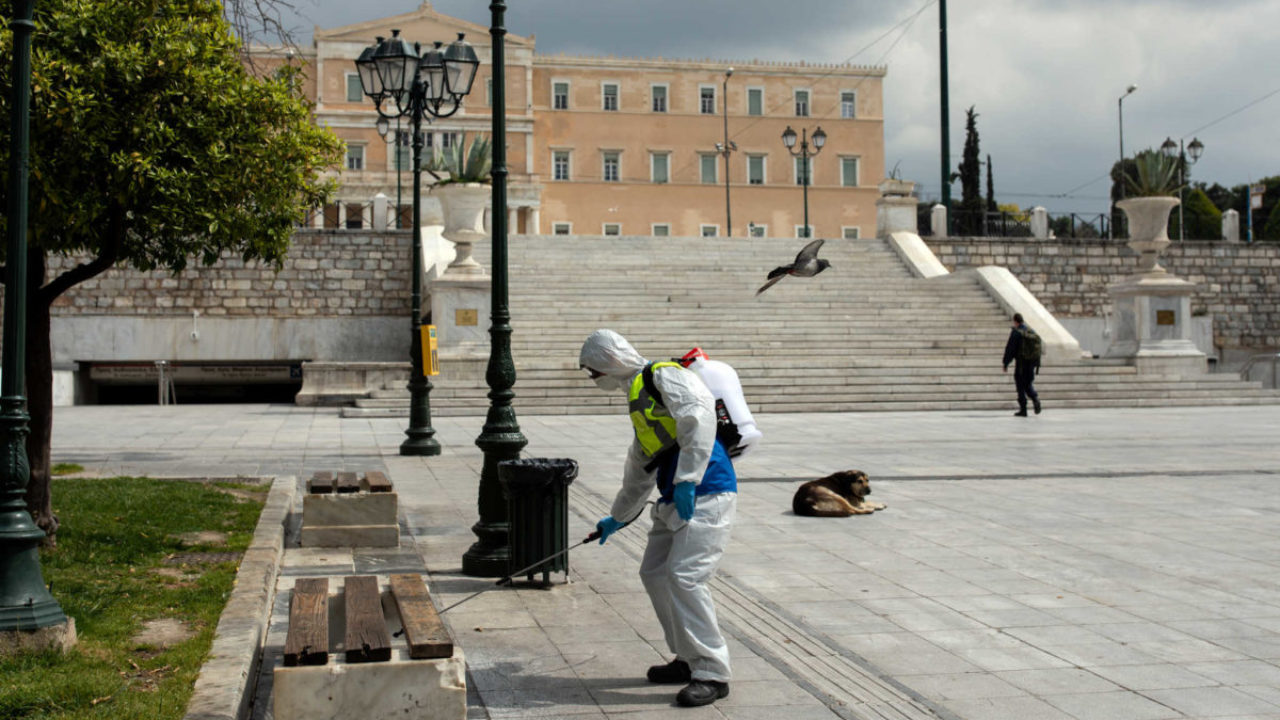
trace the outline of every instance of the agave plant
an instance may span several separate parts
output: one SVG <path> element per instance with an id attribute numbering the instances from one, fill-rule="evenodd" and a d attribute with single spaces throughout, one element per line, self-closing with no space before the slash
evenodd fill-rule
<path id="1" fill-rule="evenodd" d="M 1181 188 L 1179 169 L 1180 160 L 1175 157 L 1169 157 L 1155 150 L 1148 149 L 1135 154 L 1133 161 L 1137 176 L 1125 174 L 1126 186 L 1131 196 L 1143 197 L 1176 195 Z"/>
<path id="2" fill-rule="evenodd" d="M 439 180 L 436 184 L 463 183 L 488 183 L 492 180 L 490 174 L 492 165 L 491 142 L 489 138 L 482 134 L 476 136 L 467 149 L 467 135 L 463 131 L 459 141 L 449 148 L 439 149 L 435 152 L 428 165 L 427 170 L 448 173 L 448 177 Z"/>

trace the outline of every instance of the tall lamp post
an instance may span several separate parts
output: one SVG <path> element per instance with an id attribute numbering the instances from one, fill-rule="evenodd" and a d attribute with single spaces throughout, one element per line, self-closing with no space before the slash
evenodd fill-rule
<path id="1" fill-rule="evenodd" d="M 1120 181 L 1120 198 L 1124 199 L 1126 195 L 1124 160 L 1125 158 L 1123 140 L 1123 100 L 1137 89 L 1136 85 L 1131 84 L 1127 88 L 1125 92 L 1118 100 L 1120 167 L 1121 178 Z"/>
<path id="2" fill-rule="evenodd" d="M 1179 241 L 1185 241 L 1185 228 L 1183 204 L 1183 187 L 1185 183 L 1185 171 L 1188 156 L 1191 164 L 1195 164 L 1203 152 L 1204 146 L 1197 138 L 1193 138 L 1191 142 L 1184 147 L 1181 137 L 1176 143 L 1169 136 L 1160 147 L 1164 155 L 1170 158 L 1177 157 L 1179 161 Z"/>
<path id="3" fill-rule="evenodd" d="M 810 182 L 811 168 L 810 158 L 817 155 L 825 145 L 826 135 L 819 125 L 811 137 L 813 148 L 811 153 L 809 147 L 809 140 L 806 129 L 802 128 L 800 138 L 799 151 L 796 150 L 797 135 L 791 127 L 787 126 L 782 135 L 784 145 L 793 157 L 798 157 L 802 159 L 802 166 L 801 181 L 803 186 L 804 208 L 804 235 L 807 239 L 812 234 L 809 220 L 807 190 Z"/>
<path id="4" fill-rule="evenodd" d="M 401 186 L 402 172 L 402 166 L 400 154 L 400 142 L 401 134 L 399 117 L 397 117 L 395 134 L 393 143 L 396 173 L 397 177 L 397 190 L 395 216 L 395 229 L 401 229 L 401 219 L 402 191 Z M 385 141 L 390 133 L 390 124 L 388 118 L 380 116 L 376 123 L 376 128 L 381 138 Z"/>
<path id="5" fill-rule="evenodd" d="M 716 150 L 722 154 L 724 159 L 726 206 L 726 230 L 725 237 L 732 237 L 732 230 L 730 196 L 730 171 L 729 167 L 730 153 L 737 150 L 736 143 L 729 141 L 727 121 L 727 83 L 735 69 L 731 67 L 726 71 L 723 83 L 722 99 L 724 123 L 724 142 L 715 144 Z"/>
<path id="6" fill-rule="evenodd" d="M 391 38 L 381 39 L 364 50 L 356 63 L 363 91 L 375 104 L 379 115 L 384 118 L 409 117 L 411 122 L 413 157 L 413 216 L 411 246 L 411 353 L 412 369 L 408 387 L 411 397 L 409 426 L 406 430 L 407 439 L 400 446 L 400 455 L 425 456 L 438 455 L 442 450 L 430 422 L 429 394 L 432 386 L 423 371 L 421 328 L 421 238 L 420 230 L 421 154 L 424 143 L 421 127 L 424 114 L 447 118 L 458 111 L 463 97 L 469 94 L 479 63 L 473 48 L 460 37 L 442 52 L 440 42 L 424 53 L 399 37 L 399 29 L 393 29 Z"/>
<path id="7" fill-rule="evenodd" d="M 29 417 L 26 411 L 25 378 L 29 126 L 33 0 L 15 0 L 12 22 L 13 42 L 9 184 L 2 371 L 0 382 L 0 632 L 29 631 L 68 623 L 66 616 L 43 582 L 38 547 L 46 535 L 32 520 L 26 506 L 25 495 L 30 476 L 26 442 L 29 431 Z"/>
<path id="8" fill-rule="evenodd" d="M 510 348 L 511 327 L 508 300 L 507 244 L 508 236 L 506 144 L 505 133 L 505 2 L 495 0 L 491 2 L 492 74 L 492 215 L 491 346 L 486 373 L 490 404 L 482 431 L 475 442 L 484 453 L 478 498 L 479 521 L 472 528 L 478 539 L 463 555 L 462 573 L 477 577 L 498 577 L 509 573 L 509 521 L 498 476 L 498 465 L 501 461 L 517 459 L 527 440 L 520 431 L 512 404 L 516 374 Z"/>

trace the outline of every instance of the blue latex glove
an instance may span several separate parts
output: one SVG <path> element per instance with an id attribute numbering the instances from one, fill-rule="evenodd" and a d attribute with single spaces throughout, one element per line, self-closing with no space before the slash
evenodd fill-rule
<path id="1" fill-rule="evenodd" d="M 616 520 L 612 517 L 608 516 L 599 521 L 596 527 L 600 534 L 599 544 L 603 545 L 611 534 L 616 532 L 623 527 L 624 523 Z"/>
<path id="2" fill-rule="evenodd" d="M 678 514 L 681 519 L 687 522 L 692 518 L 695 506 L 696 483 L 687 481 L 678 483 L 674 486 L 673 493 L 673 501 Z"/>

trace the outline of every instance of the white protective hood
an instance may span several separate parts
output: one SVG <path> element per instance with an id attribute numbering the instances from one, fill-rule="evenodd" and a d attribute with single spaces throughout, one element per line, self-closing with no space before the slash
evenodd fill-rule
<path id="1" fill-rule="evenodd" d="M 607 329 L 600 329 L 588 336 L 581 349 L 579 359 L 580 366 L 603 373 L 609 380 L 602 383 L 603 378 L 597 378 L 597 384 L 604 389 L 614 389 L 627 387 L 633 377 L 647 365 L 648 361 L 638 353 L 630 343 L 618 333 Z"/>

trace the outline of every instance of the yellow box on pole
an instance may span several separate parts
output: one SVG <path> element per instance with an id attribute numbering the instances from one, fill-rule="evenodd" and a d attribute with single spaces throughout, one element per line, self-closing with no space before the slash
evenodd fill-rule
<path id="1" fill-rule="evenodd" d="M 439 364 L 436 325 L 420 325 L 423 367 L 424 376 L 434 376 L 439 375 Z"/>

